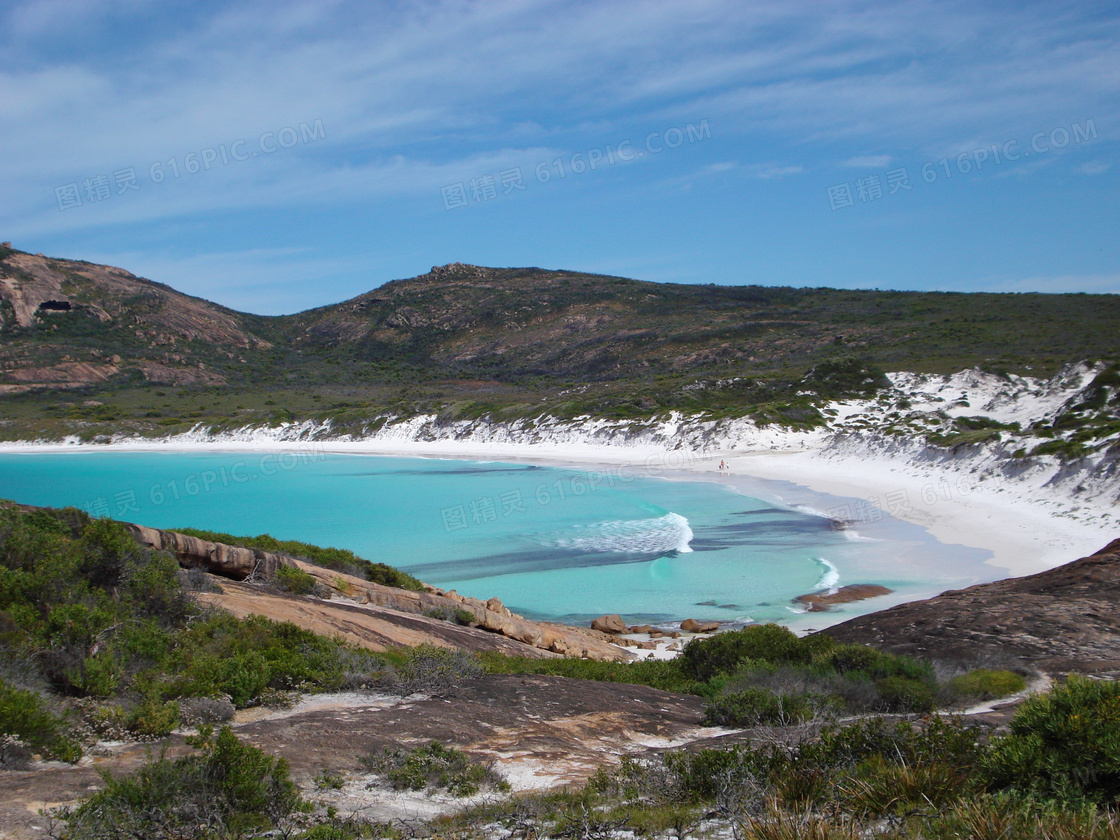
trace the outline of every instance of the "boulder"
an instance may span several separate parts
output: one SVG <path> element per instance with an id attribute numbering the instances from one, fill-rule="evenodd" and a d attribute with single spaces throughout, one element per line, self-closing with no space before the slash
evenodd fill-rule
<path id="1" fill-rule="evenodd" d="M 682 631 L 690 633 L 710 633 L 719 630 L 719 623 L 713 621 L 703 622 L 693 619 L 686 619 L 680 625 Z"/>
<path id="2" fill-rule="evenodd" d="M 647 624 L 645 625 L 638 625 L 629 627 L 629 632 L 633 634 L 644 633 L 652 633 L 656 629 Z"/>
<path id="3" fill-rule="evenodd" d="M 600 616 L 592 621 L 592 629 L 611 634 L 625 634 L 629 629 L 618 614 Z"/>
<path id="4" fill-rule="evenodd" d="M 891 589 L 880 585 L 870 584 L 850 584 L 835 590 L 830 590 L 798 596 L 794 601 L 807 606 L 809 612 L 818 612 L 827 610 L 832 606 L 881 596 L 892 593 Z"/>

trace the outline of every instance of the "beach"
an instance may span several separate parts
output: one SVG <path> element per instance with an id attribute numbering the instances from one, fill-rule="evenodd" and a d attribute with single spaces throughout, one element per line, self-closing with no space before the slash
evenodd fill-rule
<path id="1" fill-rule="evenodd" d="M 592 474 L 722 482 L 741 492 L 814 508 L 814 512 L 841 520 L 863 534 L 896 520 L 920 526 L 942 544 L 961 545 L 990 553 L 991 579 L 1032 574 L 1094 553 L 1120 533 L 1117 506 L 1099 498 L 1096 503 L 1072 504 L 1060 494 L 1046 489 L 1043 479 L 1003 480 L 975 469 L 975 464 L 931 461 L 924 464 L 892 456 L 874 457 L 866 451 L 840 452 L 821 433 L 771 433 L 758 448 L 744 448 L 741 439 L 724 448 L 717 439 L 704 448 L 667 448 L 662 439 L 601 442 L 570 427 L 567 432 L 518 441 L 516 429 L 481 440 L 476 436 L 417 440 L 417 424 L 405 422 L 362 440 L 314 439 L 306 428 L 256 429 L 210 437 L 200 433 L 156 440 L 122 439 L 107 444 L 55 443 L 3 443 L 0 453 L 72 453 L 83 451 L 156 452 L 235 452 L 272 453 L 297 452 L 312 447 L 321 452 L 357 455 L 438 458 L 468 461 L 527 463 L 584 470 Z M 726 472 L 717 468 L 722 460 L 730 467 Z"/>

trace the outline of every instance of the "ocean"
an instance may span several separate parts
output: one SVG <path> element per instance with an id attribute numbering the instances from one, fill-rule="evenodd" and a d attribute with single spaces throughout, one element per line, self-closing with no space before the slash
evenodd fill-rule
<path id="1" fill-rule="evenodd" d="M 735 624 L 770 621 L 816 625 L 993 577 L 984 551 L 937 543 L 924 530 L 878 511 L 841 530 L 826 513 L 853 508 L 844 501 L 778 483 L 719 476 L 707 481 L 676 472 L 670 480 L 644 468 L 580 469 L 519 464 L 337 454 L 307 447 L 279 452 L 77 452 L 0 454 L 0 497 L 35 505 L 80 507 L 93 514 L 168 529 L 194 527 L 244 535 L 260 534 L 349 549 L 367 559 L 397 566 L 436 586 L 483 599 L 497 596 L 511 609 L 532 618 L 584 623 L 603 613 L 619 613 L 631 623 L 672 623 L 689 617 Z M 792 601 L 796 596 L 850 583 L 878 583 L 897 591 L 892 596 L 844 606 L 828 617 L 804 615 Z"/>

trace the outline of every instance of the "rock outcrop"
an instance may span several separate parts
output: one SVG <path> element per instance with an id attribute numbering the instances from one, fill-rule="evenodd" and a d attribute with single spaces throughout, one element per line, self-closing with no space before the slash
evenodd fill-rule
<path id="1" fill-rule="evenodd" d="M 208 541 L 178 533 L 129 524 L 128 528 L 140 544 L 172 553 L 184 567 L 202 569 L 235 581 L 262 580 L 270 578 L 281 565 L 297 567 L 314 576 L 320 585 L 359 604 L 368 604 L 412 616 L 465 609 L 472 615 L 474 626 L 535 648 L 559 655 L 609 661 L 625 661 L 632 656 L 612 643 L 611 637 L 597 630 L 529 620 L 513 613 L 496 598 L 484 601 L 432 588 L 419 592 L 386 586 L 303 562 L 289 556 Z M 623 633 L 627 629 L 618 618 Z"/>
<path id="2" fill-rule="evenodd" d="M 1120 674 L 1120 538 L 1095 554 L 1038 574 L 948 591 L 931 599 L 904 604 L 849 620 L 822 631 L 841 641 L 871 645 L 888 651 L 966 665 L 1020 662 L 1051 674 L 1078 672 L 1094 674 Z"/>
<path id="3" fill-rule="evenodd" d="M 794 599 L 795 602 L 807 606 L 809 612 L 823 612 L 836 605 L 858 601 L 889 594 L 894 591 L 886 587 L 874 584 L 850 584 L 837 589 L 802 595 Z"/>
<path id="4" fill-rule="evenodd" d="M 628 628 L 619 615 L 615 614 L 599 616 L 591 622 L 592 629 L 605 633 L 620 635 L 628 632 Z"/>
<path id="5" fill-rule="evenodd" d="M 720 623 L 713 621 L 702 622 L 692 618 L 682 621 L 680 626 L 682 631 L 690 633 L 712 633 L 718 631 Z"/>

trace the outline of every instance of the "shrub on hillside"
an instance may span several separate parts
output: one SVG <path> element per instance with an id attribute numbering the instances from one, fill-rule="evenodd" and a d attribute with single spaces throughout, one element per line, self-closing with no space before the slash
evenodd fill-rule
<path id="1" fill-rule="evenodd" d="M 942 689 L 940 698 L 944 704 L 984 701 L 996 699 L 1018 693 L 1026 688 L 1026 681 L 1023 676 L 1012 671 L 1004 670 L 977 669 L 948 680 Z"/>
<path id="2" fill-rule="evenodd" d="M 1010 724 L 1010 734 L 994 740 L 982 768 L 983 776 L 990 790 L 1008 790 L 1037 798 L 1076 803 L 1085 801 L 1104 806 L 1120 805 L 1120 681 L 1097 680 L 1071 675 L 1066 684 L 1056 687 L 1048 694 L 1031 697 L 1023 703 Z"/>
<path id="3" fill-rule="evenodd" d="M 727 692 L 709 701 L 705 706 L 704 725 L 744 728 L 763 725 L 772 726 L 787 726 L 805 722 L 829 706 L 825 698 L 808 694 L 783 695 L 760 688 L 754 688 L 743 691 Z"/>
<path id="4" fill-rule="evenodd" d="M 425 644 L 407 651 L 405 660 L 397 668 L 391 685 L 399 694 L 407 695 L 416 693 L 439 694 L 452 690 L 466 680 L 476 678 L 483 673 L 482 665 L 476 656 L 464 650 L 444 648 Z"/>
<path id="5" fill-rule="evenodd" d="M 63 814 L 68 826 L 63 836 L 67 840 L 123 840 L 141 837 L 225 838 L 260 835 L 274 828 L 302 804 L 296 788 L 290 779 L 287 763 L 240 741 L 227 726 L 214 739 L 208 727 L 188 742 L 200 752 L 171 761 L 161 756 L 128 777 L 106 776 L 106 786 L 76 808 Z"/>
<path id="6" fill-rule="evenodd" d="M 276 570 L 274 580 L 276 586 L 284 591 L 297 595 L 310 595 L 316 593 L 318 585 L 314 576 L 300 568 L 293 566 L 281 566 Z"/>
<path id="7" fill-rule="evenodd" d="M 45 758 L 76 762 L 81 756 L 81 747 L 69 734 L 69 728 L 64 719 L 49 709 L 38 693 L 19 689 L 0 679 L 0 769 L 19 769 L 33 753 L 41 753 Z"/>
<path id="8" fill-rule="evenodd" d="M 434 741 L 408 751 L 397 749 L 371 753 L 361 759 L 362 768 L 385 778 L 395 790 L 446 790 L 455 796 L 471 796 L 485 786 L 506 792 L 511 788 L 489 765 L 473 762 L 465 752 Z"/>

